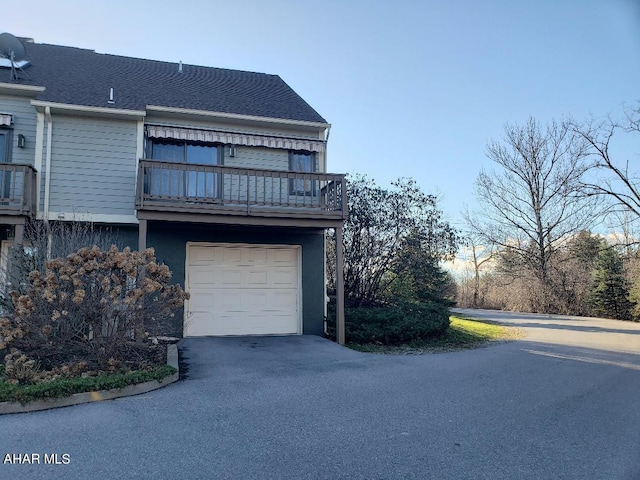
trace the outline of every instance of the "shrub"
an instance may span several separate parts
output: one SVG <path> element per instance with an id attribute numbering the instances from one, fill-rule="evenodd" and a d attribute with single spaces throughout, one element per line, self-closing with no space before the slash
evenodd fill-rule
<path id="1" fill-rule="evenodd" d="M 449 328 L 449 312 L 445 306 L 434 302 L 414 303 L 405 302 L 397 305 L 374 307 L 358 307 L 345 309 L 345 325 L 347 342 L 360 344 L 377 343 L 388 345 L 397 345 L 414 341 L 418 341 L 441 335 Z"/>
<path id="2" fill-rule="evenodd" d="M 5 357 L 5 375 L 10 381 L 27 383 L 53 377 L 71 370 L 84 370 L 90 367 L 94 370 L 112 372 L 127 370 L 127 364 L 137 357 L 137 368 L 148 360 L 141 345 L 150 331 L 154 336 L 172 332 L 172 318 L 188 296 L 180 286 L 168 284 L 171 276 L 168 266 L 156 263 L 153 248 L 139 253 L 126 248 L 120 252 L 114 245 L 108 251 L 95 247 L 83 248 L 65 258 L 58 258 L 45 262 L 45 272 L 34 270 L 20 290 L 9 291 L 10 302 L 7 317 L 0 319 L 0 348 L 10 352 Z M 77 367 L 82 361 L 89 362 L 89 366 Z M 69 362 L 66 371 L 62 365 Z"/>
<path id="3" fill-rule="evenodd" d="M 155 380 L 160 380 L 178 371 L 173 367 L 165 365 L 146 371 L 140 371 L 111 375 L 103 375 L 92 377 L 60 378 L 54 380 L 33 385 L 19 385 L 3 383 L 0 376 L 0 402 L 9 401 L 17 401 L 23 403 L 39 399 L 56 398 L 83 392 L 123 388 L 129 385 Z"/>

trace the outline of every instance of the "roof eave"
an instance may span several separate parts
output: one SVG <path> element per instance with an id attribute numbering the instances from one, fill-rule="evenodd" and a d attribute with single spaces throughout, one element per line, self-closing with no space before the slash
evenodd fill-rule
<path id="1" fill-rule="evenodd" d="M 316 129 L 320 131 L 330 128 L 330 124 L 323 122 L 317 122 L 300 120 L 258 116 L 221 112 L 197 110 L 153 105 L 147 105 L 146 112 L 155 112 L 167 114 L 175 114 L 194 117 L 204 117 L 210 119 L 217 119 L 241 121 L 273 124 L 312 129 Z"/>
<path id="2" fill-rule="evenodd" d="M 43 112 L 48 106 L 52 113 L 61 113 L 82 115 L 89 116 L 101 116 L 113 118 L 136 120 L 142 120 L 146 115 L 146 111 L 89 106 L 51 102 L 36 100 L 32 100 L 31 104 L 35 107 L 37 111 Z"/>
<path id="3" fill-rule="evenodd" d="M 12 83 L 0 82 L 0 94 L 18 95 L 20 96 L 35 97 L 42 92 L 45 91 L 45 87 L 39 86 L 35 86 L 18 84 Z"/>

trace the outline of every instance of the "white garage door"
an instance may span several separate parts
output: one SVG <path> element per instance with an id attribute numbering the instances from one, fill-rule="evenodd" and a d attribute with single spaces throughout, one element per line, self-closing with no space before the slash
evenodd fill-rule
<path id="1" fill-rule="evenodd" d="M 187 304 L 184 336 L 293 334 L 300 333 L 299 306 L 300 298 L 299 275 L 299 247 L 252 245 L 217 245 L 187 244 L 187 270 L 186 287 L 191 296 Z"/>

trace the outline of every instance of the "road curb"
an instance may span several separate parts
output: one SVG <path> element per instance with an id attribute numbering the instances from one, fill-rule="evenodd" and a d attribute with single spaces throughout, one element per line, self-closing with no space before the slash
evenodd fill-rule
<path id="1" fill-rule="evenodd" d="M 167 364 L 176 368 L 177 372 L 160 380 L 154 380 L 124 387 L 115 389 L 78 393 L 67 397 L 37 400 L 24 404 L 17 402 L 0 402 L 0 414 L 22 413 L 57 408 L 130 396 L 146 393 L 158 389 L 175 382 L 179 379 L 179 373 L 178 352 L 177 345 L 171 344 L 167 346 Z"/>

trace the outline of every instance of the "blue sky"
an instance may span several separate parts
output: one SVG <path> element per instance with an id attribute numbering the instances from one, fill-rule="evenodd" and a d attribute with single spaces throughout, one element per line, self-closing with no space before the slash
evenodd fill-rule
<path id="1" fill-rule="evenodd" d="M 333 172 L 365 173 L 384 186 L 399 177 L 414 177 L 425 191 L 441 195 L 441 206 L 452 223 L 460 224 L 460 212 L 466 205 L 475 210 L 473 182 L 482 167 L 492 168 L 484 153 L 487 140 L 501 139 L 504 123 L 521 123 L 531 115 L 544 122 L 570 114 L 577 119 L 620 113 L 622 105 L 640 100 L 640 0 L 493 0 L 427 1 L 329 0 L 137 1 L 107 1 L 23 0 L 4 3 L 0 31 L 31 37 L 40 42 L 91 48 L 98 52 L 278 74 L 332 124 L 329 145 L 329 170 Z M 620 149 L 620 154 L 632 162 L 640 160 L 640 146 L 631 144 Z"/>

